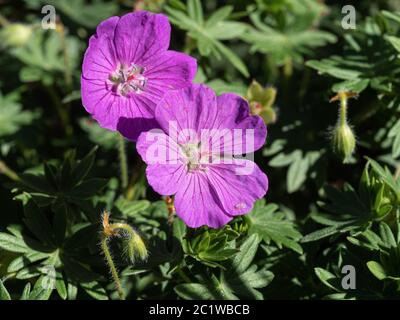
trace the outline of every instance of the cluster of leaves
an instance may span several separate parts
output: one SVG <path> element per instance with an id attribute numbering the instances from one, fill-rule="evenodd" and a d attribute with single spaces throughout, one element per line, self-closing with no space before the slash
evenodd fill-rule
<path id="1" fill-rule="evenodd" d="M 118 299 L 99 245 L 102 211 L 109 210 L 113 222 L 130 223 L 145 241 L 149 255 L 148 260 L 133 263 L 123 255 L 124 243 L 117 238 L 110 240 L 109 245 L 119 272 L 127 299 L 278 299 L 363 299 L 400 298 L 400 159 L 400 82 L 400 8 L 390 1 L 378 1 L 374 7 L 366 0 L 358 1 L 355 7 L 357 12 L 356 29 L 343 30 L 340 4 L 328 5 L 316 0 L 227 0 L 222 6 L 220 1 L 181 0 L 134 1 L 78 0 L 71 1 L 39 0 L 20 1 L 16 8 L 13 0 L 5 1 L 0 18 L 2 29 L 19 22 L 13 32 L 1 32 L 0 61 L 0 201 L 0 299 Z M 188 53 L 197 59 L 199 68 L 196 81 L 206 83 L 218 93 L 235 92 L 258 104 L 260 97 L 248 95 L 252 81 L 256 79 L 263 91 L 273 86 L 274 96 L 268 107 L 274 110 L 274 121 L 269 125 L 266 146 L 254 156 L 262 170 L 268 174 L 270 187 L 266 198 L 257 201 L 250 213 L 217 230 L 204 227 L 194 230 L 186 227 L 178 217 L 171 219 L 169 206 L 147 185 L 144 166 L 131 142 L 123 141 L 117 133 L 102 129 L 85 113 L 80 100 L 80 67 L 85 48 L 98 23 L 109 16 L 123 14 L 132 10 L 146 9 L 166 14 L 173 25 L 171 49 Z M 337 120 L 337 107 L 328 104 L 329 98 L 340 90 L 356 92 L 360 98 L 349 101 L 349 119 L 358 138 L 357 150 L 349 164 L 343 166 L 331 151 L 327 129 Z M 40 27 L 43 5 L 53 5 L 57 11 L 56 29 L 44 30 Z M 128 152 L 129 184 L 123 188 L 117 147 Z M 345 289 L 342 284 L 345 265 L 353 265 L 357 273 L 357 289 Z"/>

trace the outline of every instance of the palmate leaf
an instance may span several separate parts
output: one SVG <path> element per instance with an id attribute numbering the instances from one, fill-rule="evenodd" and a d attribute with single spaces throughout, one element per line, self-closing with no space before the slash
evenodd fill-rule
<path id="1" fill-rule="evenodd" d="M 204 228 L 186 235 L 181 241 L 184 252 L 189 256 L 206 265 L 212 267 L 219 267 L 224 269 L 222 262 L 227 260 L 236 254 L 237 250 L 231 246 L 237 237 L 238 238 L 240 234 L 228 225 L 223 228 L 216 230 L 209 230 Z"/>
<path id="2" fill-rule="evenodd" d="M 387 280 L 396 282 L 400 281 L 400 235 L 399 231 L 396 236 L 386 222 L 379 222 L 379 231 L 378 233 L 371 230 L 367 230 L 360 234 L 353 237 L 348 237 L 348 240 L 353 244 L 374 252 L 375 252 L 379 261 L 372 260 L 367 262 L 366 264 L 371 273 L 379 280 Z M 399 220 L 396 221 L 395 229 L 398 231 L 400 226 Z"/>
<path id="3" fill-rule="evenodd" d="M 296 192 L 302 188 L 316 162 L 320 159 L 323 154 L 323 150 L 312 150 L 305 152 L 299 149 L 296 149 L 287 153 L 285 152 L 279 152 L 279 149 L 277 153 L 272 150 L 264 149 L 264 155 L 277 154 L 269 161 L 269 165 L 275 167 L 284 167 L 288 166 L 288 169 L 286 177 L 286 181 L 287 191 L 290 193 Z"/>
<path id="4" fill-rule="evenodd" d="M 382 32 L 377 24 L 371 19 L 367 19 L 365 23 L 357 29 L 354 33 L 344 35 L 345 44 L 343 56 L 334 56 L 320 60 L 311 60 L 306 63 L 309 67 L 315 69 L 321 74 L 326 74 L 330 76 L 344 81 L 335 84 L 332 89 L 336 92 L 342 90 L 360 92 L 369 86 L 376 90 L 387 93 L 397 92 L 396 87 L 397 80 L 400 73 L 400 68 L 398 64 L 398 53 L 396 50 L 397 38 L 390 36 L 382 37 Z"/>
<path id="5" fill-rule="evenodd" d="M 247 26 L 246 24 L 227 20 L 233 9 L 233 6 L 226 6 L 221 8 L 216 11 L 206 20 L 204 19 L 202 6 L 200 0 L 188 0 L 187 5 L 187 13 L 171 7 L 166 7 L 166 11 L 172 23 L 176 25 L 180 28 L 188 32 L 189 36 L 197 41 L 199 51 L 202 56 L 211 56 L 219 60 L 226 59 L 238 70 L 246 77 L 249 75 L 246 65 L 243 62 L 232 50 L 222 43 L 222 40 L 228 40 L 237 38 L 244 33 Z"/>
<path id="6" fill-rule="evenodd" d="M 359 232 L 366 232 L 373 222 L 381 220 L 393 213 L 398 205 L 400 192 L 400 185 L 393 177 L 392 173 L 382 167 L 374 160 L 368 158 L 357 192 L 350 184 L 345 184 L 342 191 L 327 185 L 324 190 L 329 201 L 320 204 L 324 210 L 330 214 L 315 212 L 311 214 L 311 218 L 318 223 L 328 226 L 322 229 L 317 230 L 303 237 L 301 241 L 306 242 L 316 241 L 335 234 L 344 233 L 356 234 Z"/>
<path id="7" fill-rule="evenodd" d="M 251 235 L 256 234 L 260 236 L 260 238 L 264 240 L 266 244 L 275 243 L 279 248 L 286 247 L 300 253 L 304 252 L 298 242 L 302 238 L 301 233 L 296 228 L 294 222 L 288 220 L 284 213 L 278 211 L 279 207 L 275 204 L 271 204 L 265 205 L 265 199 L 256 202 L 252 211 L 244 217 L 249 225 L 248 233 Z"/>
<path id="8" fill-rule="evenodd" d="M 241 38 L 252 45 L 251 49 L 254 51 L 272 55 L 278 64 L 283 64 L 289 58 L 300 64 L 303 60 L 302 55 L 314 53 L 310 49 L 332 43 L 336 41 L 336 36 L 328 32 L 315 29 L 316 20 L 320 18 L 318 13 L 322 10 L 322 5 L 313 4 L 307 0 L 300 1 L 288 1 L 286 5 L 291 8 L 286 8 L 294 17 L 286 19 L 282 27 L 282 23 L 273 24 L 269 15 L 267 22 L 262 21 L 260 10 L 250 14 L 250 18 L 256 28 L 249 28 L 246 33 Z"/>
<path id="9" fill-rule="evenodd" d="M 109 180 L 98 178 L 86 178 L 93 164 L 97 147 L 95 147 L 81 160 L 77 160 L 75 151 L 70 150 L 65 157 L 62 165 L 55 166 L 49 163 L 45 163 L 43 169 L 38 173 L 24 173 L 20 175 L 20 182 L 14 192 L 18 194 L 16 198 L 26 202 L 27 195 L 34 198 L 37 203 L 41 206 L 46 206 L 51 205 L 54 212 L 58 212 L 62 209 L 67 210 L 73 210 L 72 206 L 89 199 L 106 186 Z"/>
<path id="10" fill-rule="evenodd" d="M 22 108 L 18 101 L 19 95 L 15 93 L 11 93 L 4 96 L 0 91 L 0 138 L 16 133 L 22 126 L 30 124 L 35 117 L 35 114 L 30 111 L 21 110 Z"/>
<path id="11" fill-rule="evenodd" d="M 0 249 L 21 254 L 9 262 L 7 269 L 7 274 L 15 273 L 15 278 L 21 280 L 37 278 L 32 291 L 26 293 L 24 298 L 34 300 L 47 300 L 55 291 L 63 299 L 69 298 L 68 289 L 71 283 L 79 283 L 81 289 L 94 299 L 108 299 L 107 295 L 99 280 L 105 280 L 93 270 L 86 261 L 89 254 L 87 248 L 97 235 L 98 225 L 82 224 L 79 229 L 79 224 L 75 225 L 62 244 L 54 244 L 55 235 L 49 221 L 31 199 L 25 206 L 25 215 L 33 218 L 25 221 L 28 228 L 36 237 L 32 238 L 14 229 L 9 228 L 10 233 L 0 233 Z M 49 238 L 52 243 L 48 245 Z"/>
<path id="12" fill-rule="evenodd" d="M 63 72 L 67 66 L 71 70 L 76 69 L 79 59 L 79 41 L 73 37 L 66 37 L 65 41 L 65 45 L 67 56 L 67 63 L 65 63 L 63 52 L 63 41 L 58 33 L 53 30 L 48 32 L 41 30 L 36 30 L 33 34 L 30 41 L 25 46 L 13 49 L 10 53 L 13 55 L 26 65 L 20 71 L 20 78 L 22 82 L 42 81 L 46 84 L 50 84 L 53 82 L 52 73 Z"/>
<path id="13" fill-rule="evenodd" d="M 272 281 L 274 277 L 273 273 L 264 268 L 258 269 L 256 265 L 251 265 L 255 256 L 261 239 L 255 234 L 246 239 L 239 248 L 239 252 L 235 256 L 231 258 L 227 264 L 226 271 L 221 270 L 218 278 L 214 273 L 211 276 L 201 277 L 201 283 L 187 283 L 178 285 L 174 289 L 179 296 L 185 299 L 237 299 L 241 298 L 258 299 L 262 299 L 263 296 L 257 289 L 265 287 Z"/>

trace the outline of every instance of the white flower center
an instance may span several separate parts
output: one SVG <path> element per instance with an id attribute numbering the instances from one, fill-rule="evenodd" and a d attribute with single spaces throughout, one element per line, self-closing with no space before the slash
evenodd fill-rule
<path id="1" fill-rule="evenodd" d="M 208 153 L 202 153 L 201 150 L 200 143 L 187 143 L 183 144 L 179 144 L 182 150 L 185 157 L 186 163 L 189 171 L 195 171 L 199 170 L 202 171 L 206 171 L 207 169 L 205 165 L 205 161 Z"/>
<path id="2" fill-rule="evenodd" d="M 147 82 L 147 78 L 144 76 L 145 68 L 134 64 L 127 66 L 123 64 L 120 64 L 117 69 L 114 73 L 110 74 L 109 79 L 113 86 L 113 90 L 120 95 L 125 96 L 132 92 L 138 94 L 142 93 L 145 89 Z"/>

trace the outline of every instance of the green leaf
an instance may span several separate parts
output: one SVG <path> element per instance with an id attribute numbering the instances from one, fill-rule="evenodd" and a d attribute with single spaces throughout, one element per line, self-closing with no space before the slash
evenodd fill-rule
<path id="1" fill-rule="evenodd" d="M 25 286 L 22 294 L 20 300 L 29 300 L 31 289 L 31 284 L 29 281 Z"/>
<path id="2" fill-rule="evenodd" d="M 186 284 L 182 284 L 175 286 L 174 290 L 181 298 L 189 300 L 210 300 L 214 299 L 214 295 L 212 294 L 210 289 L 206 286 L 201 284 L 195 283 L 190 283 Z"/>
<path id="3" fill-rule="evenodd" d="M 332 289 L 336 291 L 340 291 L 340 283 L 337 277 L 329 271 L 322 268 L 314 268 L 315 273 L 320 280 L 327 286 Z"/>
<path id="4" fill-rule="evenodd" d="M 256 233 L 268 244 L 272 241 L 280 248 L 283 246 L 287 247 L 299 253 L 303 252 L 301 247 L 298 243 L 302 235 L 296 230 L 294 223 L 288 220 L 282 212 L 276 212 L 278 206 L 274 204 L 265 205 L 265 200 L 260 200 L 255 203 L 253 210 L 245 216 L 249 224 L 249 235 Z"/>
<path id="5" fill-rule="evenodd" d="M 246 66 L 243 62 L 232 50 L 223 44 L 220 40 L 236 38 L 245 32 L 247 25 L 243 23 L 228 21 L 225 20 L 229 15 L 231 8 L 230 6 L 221 8 L 217 11 L 206 21 L 204 21 L 200 0 L 189 0 L 187 8 L 188 12 L 186 13 L 169 6 L 165 7 L 171 22 L 180 28 L 187 31 L 189 36 L 197 41 L 197 47 L 201 55 L 210 56 L 220 61 L 222 57 L 228 61 L 247 78 L 249 74 Z"/>
<path id="6" fill-rule="evenodd" d="M 10 294 L 8 292 L 6 288 L 0 278 L 0 300 L 11 300 Z"/>
<path id="7" fill-rule="evenodd" d="M 260 239 L 257 234 L 252 234 L 247 238 L 241 246 L 240 249 L 239 253 L 233 258 L 231 267 L 237 272 L 240 274 L 246 270 L 249 267 L 255 256 L 260 242 Z"/>
<path id="8" fill-rule="evenodd" d="M 24 111 L 18 101 L 20 96 L 17 94 L 10 94 L 3 96 L 0 91 L 0 138 L 16 133 L 21 127 L 29 124 L 33 121 L 36 116 L 35 114 L 29 111 Z"/>
<path id="9" fill-rule="evenodd" d="M 105 290 L 98 282 L 94 281 L 86 283 L 82 283 L 80 284 L 83 289 L 84 289 L 86 293 L 92 297 L 97 300 L 108 300 L 108 298 L 107 294 Z"/>
<path id="10" fill-rule="evenodd" d="M 32 233 L 39 239 L 40 239 L 43 244 L 48 245 L 55 245 L 53 231 L 51 226 L 49 222 L 46 217 L 33 201 L 29 201 L 24 207 L 24 211 L 25 217 L 24 221 L 27 226 Z"/>
<path id="11" fill-rule="evenodd" d="M 370 271 L 376 278 L 380 280 L 383 280 L 388 277 L 387 276 L 385 271 L 381 264 L 375 261 L 368 261 L 367 264 L 367 266 Z"/>
<path id="12" fill-rule="evenodd" d="M 97 178 L 92 178 L 84 181 L 75 187 L 74 187 L 72 191 L 69 192 L 70 196 L 79 199 L 88 199 L 93 196 L 107 185 L 108 181 L 107 179 Z"/>
<path id="13" fill-rule="evenodd" d="M 203 23 L 203 12 L 200 0 L 188 0 L 187 6 L 189 15 L 196 23 L 201 24 Z"/>
<path id="14" fill-rule="evenodd" d="M 82 160 L 78 161 L 76 165 L 72 170 L 70 180 L 71 178 L 71 185 L 74 186 L 84 180 L 90 171 L 92 167 L 94 162 L 97 149 L 97 147 L 94 147 Z"/>
<path id="15" fill-rule="evenodd" d="M 150 207 L 150 202 L 147 200 L 141 200 L 133 201 L 125 200 L 127 199 L 121 197 L 116 201 L 115 205 L 120 211 L 124 217 L 130 217 L 134 218 L 137 217 L 138 213 L 142 212 L 146 210 Z"/>
<path id="16" fill-rule="evenodd" d="M 56 279 L 55 286 L 58 293 L 60 297 L 64 300 L 66 299 L 68 295 L 65 283 L 61 272 L 57 271 L 56 274 Z"/>
<path id="17" fill-rule="evenodd" d="M 39 278 L 36 282 L 33 289 L 31 293 L 30 292 L 29 300 L 48 300 L 50 297 L 52 293 L 54 287 L 55 281 L 51 276 L 45 275 L 43 275 L 39 277 Z"/>
<path id="18" fill-rule="evenodd" d="M 390 42 L 397 51 L 400 52 L 400 38 L 392 36 L 390 36 L 386 35 L 385 38 L 388 42 Z"/>
<path id="19" fill-rule="evenodd" d="M 19 253 L 24 253 L 30 251 L 30 250 L 22 238 L 17 237 L 6 233 L 0 233 L 0 248 L 7 251 Z"/>

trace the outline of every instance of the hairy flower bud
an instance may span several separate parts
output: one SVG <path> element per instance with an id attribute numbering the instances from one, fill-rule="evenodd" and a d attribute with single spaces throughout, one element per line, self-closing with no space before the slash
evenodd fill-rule
<path id="1" fill-rule="evenodd" d="M 27 42 L 32 33 L 32 27 L 28 25 L 19 23 L 10 23 L 5 26 L 1 31 L 0 38 L 3 43 L 6 47 L 17 47 L 24 46 Z"/>
<path id="2" fill-rule="evenodd" d="M 145 244 L 143 240 L 140 236 L 135 230 L 133 233 L 129 235 L 129 238 L 127 238 L 125 250 L 128 257 L 129 257 L 130 261 L 134 262 L 138 259 L 142 261 L 146 260 L 148 257 L 148 252 Z"/>
<path id="3" fill-rule="evenodd" d="M 330 99 L 330 102 L 336 101 L 340 101 L 340 104 L 338 116 L 338 120 L 336 125 L 332 132 L 332 146 L 333 150 L 344 163 L 348 162 L 355 149 L 356 143 L 356 139 L 352 129 L 349 125 L 347 119 L 347 115 L 348 99 L 350 98 L 357 97 L 357 93 L 345 91 L 339 91 L 335 96 Z"/>
<path id="4" fill-rule="evenodd" d="M 343 163 L 346 163 L 354 152 L 356 144 L 356 140 L 353 131 L 346 121 L 344 124 L 338 123 L 333 131 L 332 142 L 333 151 L 342 159 Z"/>

